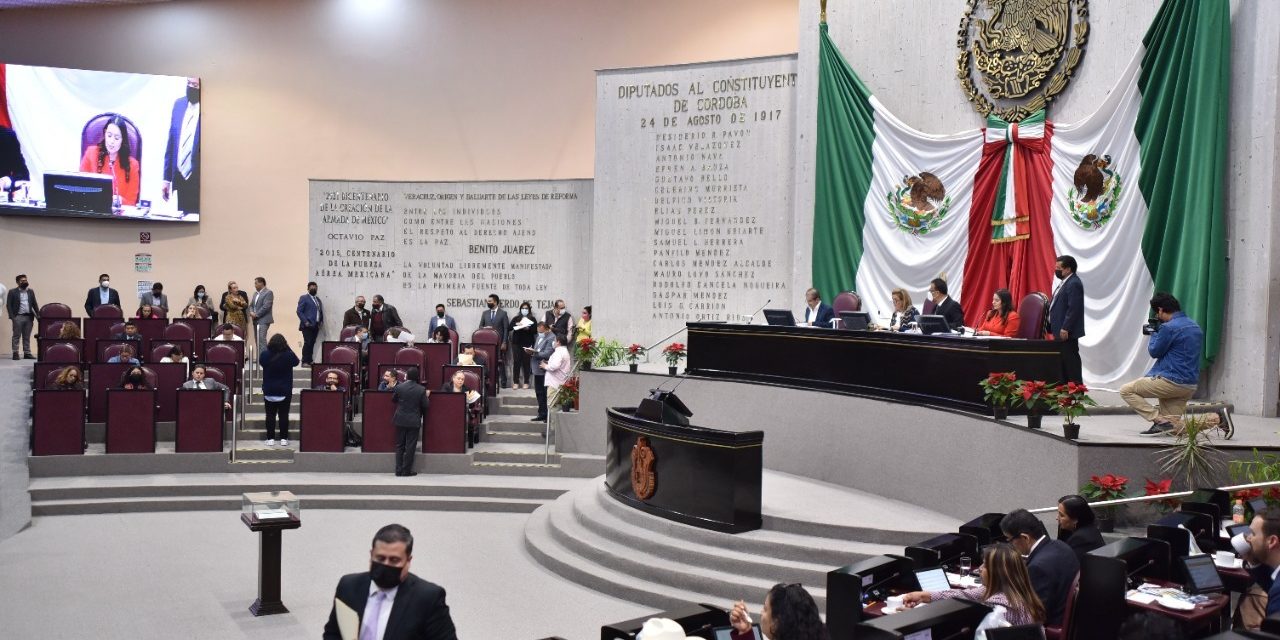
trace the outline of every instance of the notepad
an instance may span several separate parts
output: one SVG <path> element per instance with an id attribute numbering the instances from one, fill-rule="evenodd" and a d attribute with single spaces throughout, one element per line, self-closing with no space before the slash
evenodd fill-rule
<path id="1" fill-rule="evenodd" d="M 343 640 L 357 640 L 359 627 L 359 615 L 349 606 L 344 602 L 335 597 L 334 602 L 335 615 L 340 634 Z"/>

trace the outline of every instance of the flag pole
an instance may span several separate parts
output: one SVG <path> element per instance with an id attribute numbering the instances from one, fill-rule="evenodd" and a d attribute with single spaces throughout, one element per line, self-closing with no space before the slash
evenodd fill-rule
<path id="1" fill-rule="evenodd" d="M 820 0 L 821 13 L 820 14 L 820 23 L 825 24 L 827 20 L 826 11 L 827 4 L 827 0 Z"/>

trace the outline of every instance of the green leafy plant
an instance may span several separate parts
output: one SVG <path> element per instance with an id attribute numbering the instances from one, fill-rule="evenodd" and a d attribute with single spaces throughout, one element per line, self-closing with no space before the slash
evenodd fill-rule
<path id="1" fill-rule="evenodd" d="M 1016 393 L 1020 391 L 1021 383 L 1017 380 L 1015 372 L 1005 372 L 1001 373 L 991 372 L 988 377 L 978 384 L 983 390 L 985 400 L 994 407 L 1006 407 L 1010 405 Z"/>
<path id="2" fill-rule="evenodd" d="M 1074 423 L 1076 418 L 1084 414 L 1089 406 L 1096 406 L 1096 402 L 1087 395 L 1088 389 L 1084 384 L 1078 384 L 1074 382 L 1056 385 L 1049 394 L 1049 400 L 1051 405 L 1056 408 L 1058 414 L 1063 415 L 1068 423 Z"/>
<path id="3" fill-rule="evenodd" d="M 595 352 L 592 361 L 594 367 L 602 367 L 615 366 L 623 363 L 627 356 L 627 348 L 623 346 L 619 341 L 603 339 L 596 343 L 595 348 Z"/>
<path id="4" fill-rule="evenodd" d="M 1052 390 L 1045 381 L 1022 381 L 1021 386 L 1014 398 L 1015 402 L 1025 407 L 1032 413 L 1040 413 L 1051 406 Z"/>
<path id="5" fill-rule="evenodd" d="M 687 353 L 686 347 L 683 343 L 673 342 L 665 347 L 662 352 L 664 358 L 670 367 L 674 367 L 678 366 L 679 362 L 686 357 Z"/>
<path id="6" fill-rule="evenodd" d="M 646 354 L 646 349 L 640 344 L 633 343 L 626 348 L 626 359 L 629 364 L 637 364 L 640 358 Z"/>
<path id="7" fill-rule="evenodd" d="M 1107 474 L 1100 476 L 1096 475 L 1092 476 L 1090 481 L 1081 487 L 1080 495 L 1090 502 L 1103 501 L 1121 499 L 1127 497 L 1127 477 L 1113 474 Z"/>
<path id="8" fill-rule="evenodd" d="M 1175 443 L 1161 449 L 1157 455 L 1163 472 L 1182 478 L 1187 489 L 1212 484 L 1223 470 L 1222 454 L 1220 450 L 1211 443 L 1209 436 L 1217 428 L 1207 426 L 1202 420 L 1193 416 L 1188 416 L 1184 421 L 1184 429 L 1175 435 Z"/>

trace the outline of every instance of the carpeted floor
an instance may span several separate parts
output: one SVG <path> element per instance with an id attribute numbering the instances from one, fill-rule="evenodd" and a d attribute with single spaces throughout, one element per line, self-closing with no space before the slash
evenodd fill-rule
<path id="1" fill-rule="evenodd" d="M 526 514 L 304 510 L 302 528 L 284 533 L 283 596 L 289 614 L 254 618 L 246 609 L 256 597 L 258 539 L 239 521 L 238 513 L 207 512 L 38 517 L 29 528 L 0 543 L 0 637 L 50 640 L 96 638 L 165 639 L 320 638 L 339 576 L 366 569 L 372 534 L 383 524 L 400 521 L 416 535 L 412 572 L 445 587 L 459 639 L 538 638 L 556 635 L 573 640 L 598 638 L 601 624 L 647 614 L 644 608 L 579 587 L 541 568 L 524 552 L 522 531 Z"/>

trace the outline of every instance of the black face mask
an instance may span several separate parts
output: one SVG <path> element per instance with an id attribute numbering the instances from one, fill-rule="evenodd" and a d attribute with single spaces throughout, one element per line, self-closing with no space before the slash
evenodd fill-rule
<path id="1" fill-rule="evenodd" d="M 365 307 L 365 303 L 363 302 L 360 302 L 355 304 L 358 309 L 364 309 Z"/>
<path id="2" fill-rule="evenodd" d="M 1065 279 L 1066 276 L 1063 270 L 1055 269 L 1054 274 L 1057 279 L 1061 280 Z"/>
<path id="3" fill-rule="evenodd" d="M 445 312 L 442 310 L 438 311 L 437 310 L 437 315 L 439 318 L 443 318 L 445 316 Z"/>
<path id="4" fill-rule="evenodd" d="M 492 302 L 488 302 L 487 305 L 489 309 L 494 309 L 496 305 Z"/>
<path id="5" fill-rule="evenodd" d="M 315 296 L 317 292 L 317 289 L 308 289 L 308 293 L 313 296 Z"/>
<path id="6" fill-rule="evenodd" d="M 162 293 L 162 291 L 157 289 L 152 291 L 153 296 L 159 297 Z"/>
<path id="7" fill-rule="evenodd" d="M 194 104 L 198 104 L 200 101 L 200 89 L 195 87 L 188 86 L 186 92 L 187 98 L 190 103 Z"/>
<path id="8" fill-rule="evenodd" d="M 371 580 L 380 588 L 385 590 L 393 588 L 397 586 L 401 583 L 401 569 L 376 562 L 371 562 L 370 569 Z"/>
<path id="9" fill-rule="evenodd" d="M 23 282 L 19 284 L 19 288 L 24 290 L 28 288 L 28 286 L 29 286 L 27 282 Z"/>

